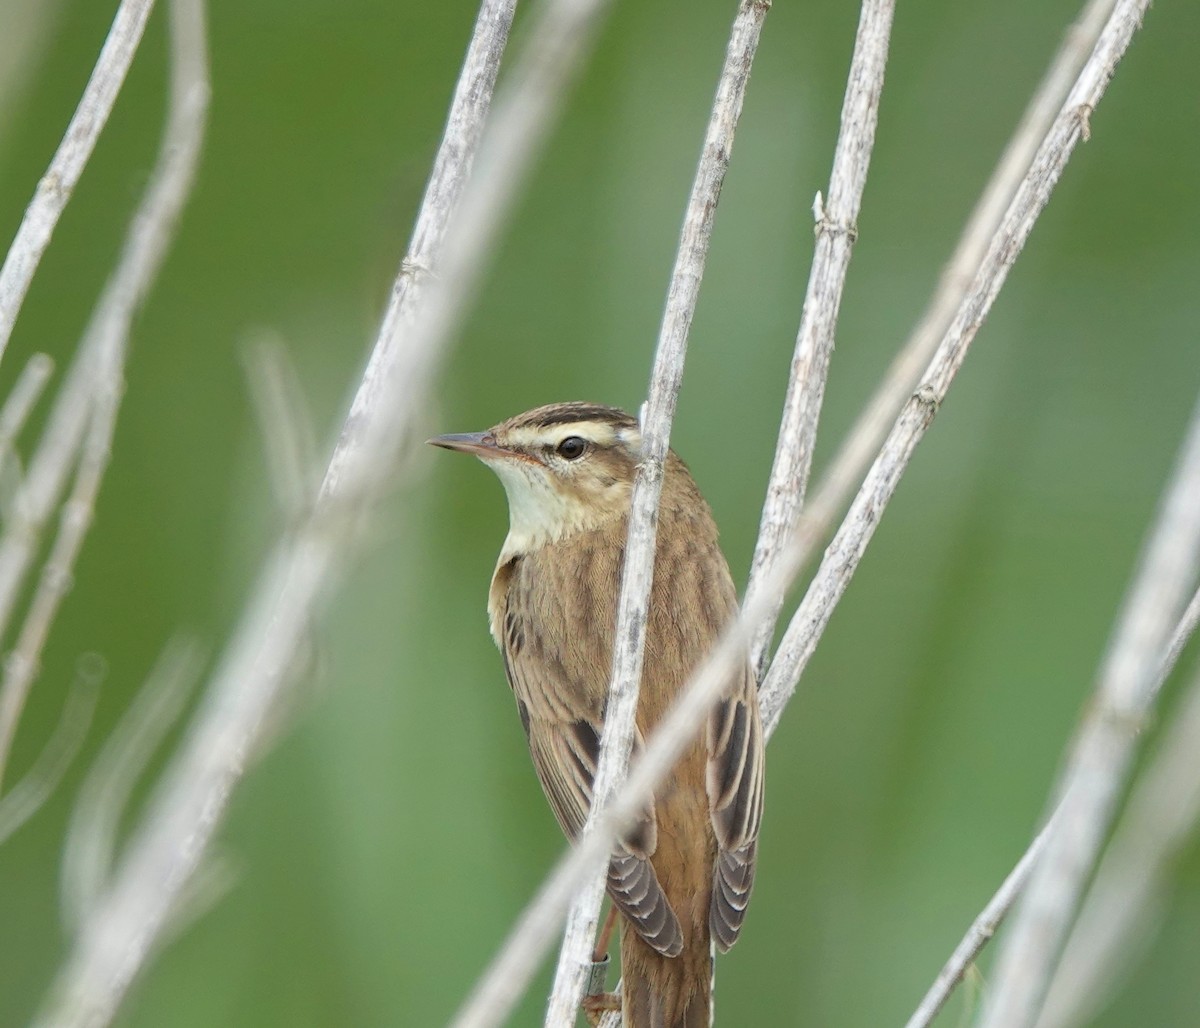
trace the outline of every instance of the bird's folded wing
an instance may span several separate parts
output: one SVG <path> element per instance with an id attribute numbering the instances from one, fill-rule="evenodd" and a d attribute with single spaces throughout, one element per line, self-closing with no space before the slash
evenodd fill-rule
<path id="1" fill-rule="evenodd" d="M 569 722 L 534 720 L 529 723 L 529 744 L 535 767 L 548 800 L 565 834 L 573 839 L 583 827 L 591 804 L 599 743 L 599 728 L 588 720 Z M 608 876 L 608 891 L 615 905 L 629 919 L 646 943 L 664 955 L 675 956 L 682 950 L 682 933 L 677 919 L 668 902 L 649 859 L 658 843 L 653 803 L 623 838 L 611 861 Z M 635 752 L 640 751 L 642 743 L 640 732 L 635 740 Z"/>
<path id="2" fill-rule="evenodd" d="M 717 861 L 714 869 L 710 924 L 714 940 L 722 951 L 728 950 L 738 938 L 753 884 L 758 836 L 762 813 L 764 772 L 764 743 L 753 679 L 748 665 L 734 695 L 722 699 L 713 709 L 707 728 L 708 761 L 706 782 L 712 822 L 718 843 Z"/>

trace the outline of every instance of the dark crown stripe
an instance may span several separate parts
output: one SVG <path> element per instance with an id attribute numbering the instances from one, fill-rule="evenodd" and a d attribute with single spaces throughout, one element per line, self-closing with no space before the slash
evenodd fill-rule
<path id="1" fill-rule="evenodd" d="M 556 404 L 534 409 L 516 417 L 509 424 L 509 428 L 546 428 L 554 426 L 579 422 L 597 422 L 618 427 L 633 428 L 638 424 L 633 417 L 620 409 L 601 405 L 579 402 Z"/>

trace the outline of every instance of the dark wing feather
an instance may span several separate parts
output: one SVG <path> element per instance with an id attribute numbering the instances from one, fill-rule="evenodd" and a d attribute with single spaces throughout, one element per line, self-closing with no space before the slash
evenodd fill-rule
<path id="1" fill-rule="evenodd" d="M 574 703 L 567 684 L 550 675 L 547 663 L 516 646 L 502 645 L 508 676 L 519 705 L 535 769 L 554 814 L 566 836 L 573 839 L 582 829 L 593 799 L 593 785 L 599 749 L 599 723 L 589 716 L 564 721 L 560 715 L 565 708 L 582 712 L 583 704 Z M 649 859 L 658 844 L 653 802 L 622 839 L 611 860 L 607 882 L 610 897 L 649 946 L 669 957 L 682 951 L 682 932 Z M 643 742 L 639 731 L 634 740 L 634 755 L 641 751 Z"/>
<path id="2" fill-rule="evenodd" d="M 598 747 L 598 731 L 588 722 L 561 723 L 531 719 L 529 741 L 534 765 L 550 805 L 565 834 L 572 839 L 582 828 L 590 808 Z M 676 956 L 682 949 L 682 934 L 678 921 L 665 896 L 649 858 L 656 847 L 656 824 L 652 806 L 623 838 L 620 846 L 612 856 L 608 876 L 608 891 L 614 903 L 630 921 L 648 945 L 667 956 Z M 634 748 L 641 749 L 640 735 Z"/>
<path id="3" fill-rule="evenodd" d="M 712 822 L 718 845 L 710 913 L 710 927 L 717 946 L 724 952 L 731 947 L 739 935 L 754 879 L 758 835 L 762 814 L 764 771 L 764 745 L 755 687 L 748 665 L 734 694 L 719 701 L 709 718 L 707 733 L 708 758 L 706 782 Z"/>
<path id="4" fill-rule="evenodd" d="M 676 957 L 682 952 L 683 944 L 682 932 L 676 915 L 670 906 L 649 860 L 626 852 L 619 851 L 612 856 L 608 873 L 607 890 L 615 905 L 629 920 L 641 938 L 652 948 L 667 957 Z"/>

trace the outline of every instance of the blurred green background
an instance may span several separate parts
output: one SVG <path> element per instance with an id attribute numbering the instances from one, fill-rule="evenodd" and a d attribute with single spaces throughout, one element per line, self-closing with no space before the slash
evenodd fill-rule
<path id="1" fill-rule="evenodd" d="M 902 1024 L 967 924 L 1027 844 L 1079 712 L 1200 381 L 1198 371 L 1200 6 L 1157 4 L 1132 49 L 900 490 L 770 749 L 767 812 L 757 890 L 742 943 L 719 963 L 719 1007 L 724 1025 L 864 1026 Z M 188 628 L 217 653 L 278 524 L 241 359 L 246 339 L 270 330 L 286 339 L 322 439 L 339 423 L 407 238 L 475 11 L 470 0 L 217 0 L 210 12 L 214 96 L 208 147 L 181 233 L 136 330 L 114 459 L 92 532 L 18 739 L 13 775 L 28 767 L 51 729 L 80 654 L 99 651 L 110 666 L 89 744 L 51 804 L 0 850 L 0 1026 L 27 1023 L 65 952 L 56 891 L 63 831 L 84 771 L 173 632 Z M 507 517 L 499 485 L 475 462 L 427 452 L 395 491 L 316 641 L 326 684 L 238 793 L 219 848 L 240 872 L 231 893 L 160 953 L 118 1020 L 126 1026 L 419 1026 L 444 1024 L 564 845 L 536 785 L 482 609 Z M 427 418 L 428 432 L 477 430 L 536 403 L 580 398 L 636 407 L 643 395 L 679 223 L 735 4 L 730 0 L 654 0 L 620 4 L 500 247 L 485 290 L 449 361 Z M 854 3 L 777 3 L 769 14 L 720 211 L 673 439 L 713 505 L 736 580 L 745 582 L 810 256 L 812 194 L 825 188 L 857 13 Z M 931 1 L 899 9 L 876 149 L 834 356 L 817 472 L 918 316 L 971 206 L 1077 5 L 1071 0 Z M 4 392 L 31 351 L 69 356 L 153 162 L 162 116 L 166 17 L 156 12 L 127 86 L 36 280 L 0 375 Z M 13 0 L 0 7 L 7 99 L 0 111 L 0 239 L 9 240 L 75 105 L 116 6 L 111 0 Z M 1200 1024 L 1194 965 L 1200 942 L 1200 852 L 1195 847 L 1177 871 L 1165 921 L 1098 1026 Z M 34 8 L 49 20 L 42 49 L 21 69 L 13 60 Z M 546 970 L 511 1023 L 540 1024 Z M 961 994 L 938 1023 L 960 1024 Z"/>

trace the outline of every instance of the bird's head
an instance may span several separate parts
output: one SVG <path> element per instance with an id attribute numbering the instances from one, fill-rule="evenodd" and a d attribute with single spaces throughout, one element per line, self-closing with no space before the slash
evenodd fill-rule
<path id="1" fill-rule="evenodd" d="M 507 493 L 510 515 L 510 533 L 504 549 L 506 554 L 525 553 L 577 533 L 594 530 L 626 514 L 641 449 L 641 437 L 636 419 L 617 408 L 578 402 L 544 406 L 519 414 L 482 433 L 442 435 L 429 440 L 430 444 L 475 455 L 497 473 Z"/>

